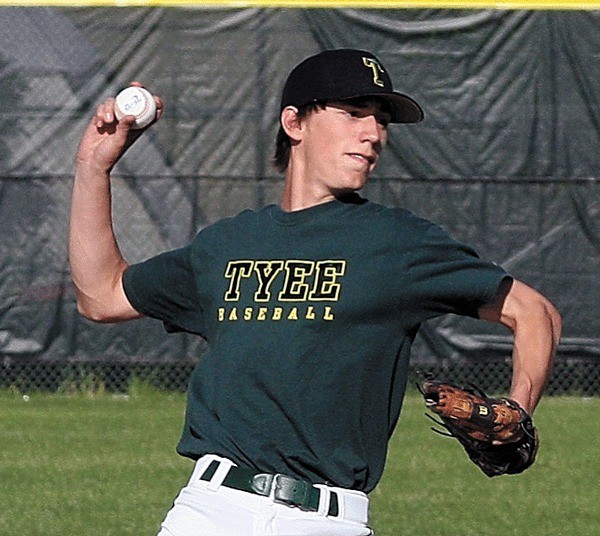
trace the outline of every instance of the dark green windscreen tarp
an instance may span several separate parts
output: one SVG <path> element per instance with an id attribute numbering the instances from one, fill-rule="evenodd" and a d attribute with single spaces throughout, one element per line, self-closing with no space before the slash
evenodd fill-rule
<path id="1" fill-rule="evenodd" d="M 184 335 L 165 335 L 160 324 L 148 319 L 124 325 L 95 325 L 77 316 L 68 269 L 66 242 L 73 160 L 78 140 L 95 105 L 133 80 L 140 80 L 166 101 L 166 116 L 136 145 L 116 169 L 114 184 L 116 226 L 123 251 L 131 262 L 186 243 L 198 229 L 222 217 L 277 201 L 282 181 L 269 164 L 276 130 L 279 93 L 286 74 L 300 60 L 323 49 L 341 47 L 366 48 L 377 54 L 389 69 L 398 89 L 416 97 L 426 112 L 423 124 L 391 127 L 389 150 L 364 194 L 376 201 L 408 208 L 443 225 L 452 234 L 550 297 L 564 314 L 564 337 L 559 358 L 600 358 L 600 11 L 576 11 L 277 9 L 79 8 L 5 8 L 0 8 L 0 351 L 3 360 L 142 361 L 167 362 L 198 357 L 204 343 Z M 499 327 L 448 316 L 425 325 L 415 345 L 415 360 L 508 357 L 511 347 L 509 334 Z"/>

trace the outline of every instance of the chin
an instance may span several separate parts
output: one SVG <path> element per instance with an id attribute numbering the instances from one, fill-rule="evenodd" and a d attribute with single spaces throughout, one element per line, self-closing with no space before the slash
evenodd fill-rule
<path id="1" fill-rule="evenodd" d="M 348 190 L 355 191 L 362 189 L 367 182 L 369 178 L 369 174 L 360 177 L 355 179 L 355 180 L 350 181 L 348 185 Z"/>
<path id="2" fill-rule="evenodd" d="M 341 194 L 355 192 L 363 188 L 370 176 L 370 170 L 362 170 L 358 172 L 355 170 L 344 174 L 340 173 L 336 179 L 337 184 L 331 184 L 331 190 L 337 196 L 339 192 Z"/>
<path id="3" fill-rule="evenodd" d="M 366 181 L 364 181 L 359 184 L 353 185 L 349 185 L 346 187 L 342 187 L 334 190 L 334 194 L 337 198 L 360 191 L 364 186 Z"/>

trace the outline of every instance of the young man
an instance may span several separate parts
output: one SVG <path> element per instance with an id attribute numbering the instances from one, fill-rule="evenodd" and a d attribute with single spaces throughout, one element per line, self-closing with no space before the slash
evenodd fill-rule
<path id="1" fill-rule="evenodd" d="M 291 72 L 283 91 L 275 165 L 286 174 L 281 205 L 242 213 L 202 230 L 190 245 L 131 266 L 122 258 L 111 227 L 109 172 L 140 132 L 131 130 L 132 118 L 115 121 L 112 98 L 98 107 L 78 149 L 70 232 L 70 259 L 81 314 L 101 322 L 125 321 L 147 315 L 162 320 L 167 327 L 204 336 L 210 346 L 191 376 L 184 430 L 177 451 L 197 461 L 194 472 L 163 523 L 161 535 L 368 535 L 368 497 L 383 473 L 388 440 L 398 420 L 406 384 L 410 347 L 422 321 L 449 312 L 505 324 L 514 333 L 513 374 L 510 396 L 530 413 L 535 409 L 546 383 L 560 332 L 560 316 L 548 300 L 492 263 L 480 259 L 473 250 L 452 240 L 439 227 L 402 209 L 387 208 L 362 199 L 356 194 L 369 178 L 387 141 L 389 123 L 418 123 L 424 116 L 415 100 L 394 91 L 389 76 L 377 58 L 369 52 L 347 49 L 323 52 L 304 61 Z M 159 119 L 163 103 L 157 98 Z"/>

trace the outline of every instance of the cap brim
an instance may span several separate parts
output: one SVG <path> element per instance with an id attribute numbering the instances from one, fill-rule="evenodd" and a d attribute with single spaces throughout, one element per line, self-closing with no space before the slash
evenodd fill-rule
<path id="1" fill-rule="evenodd" d="M 326 98 L 321 100 L 346 100 L 367 97 L 379 98 L 384 100 L 389 104 L 391 117 L 390 120 L 391 123 L 416 123 L 421 122 L 424 118 L 424 112 L 416 101 L 408 96 L 397 92 L 389 93 L 382 92 L 382 93 L 363 94 L 333 99 Z"/>
<path id="2" fill-rule="evenodd" d="M 390 105 L 391 118 L 390 122 L 395 123 L 418 123 L 424 119 L 424 112 L 415 100 L 405 94 L 395 93 L 381 93 L 373 95 L 375 97 L 384 98 Z"/>

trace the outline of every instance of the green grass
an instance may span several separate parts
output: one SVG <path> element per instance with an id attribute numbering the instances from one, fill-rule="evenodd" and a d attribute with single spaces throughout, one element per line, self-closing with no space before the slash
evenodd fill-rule
<path id="1" fill-rule="evenodd" d="M 20 397 L 4 395 L 0 399 L 3 408 L 0 429 L 0 480 L 1 484 L 0 535 L 37 535 L 131 535 L 156 534 L 159 524 L 189 472 L 192 463 L 178 456 L 173 449 L 181 429 L 184 404 L 184 395 L 139 393 L 124 397 L 99 396 L 92 398 L 85 396 L 64 397 L 32 394 L 27 403 Z"/>
<path id="2" fill-rule="evenodd" d="M 42 535 L 154 535 L 162 518 L 191 471 L 191 462 L 177 456 L 174 449 L 182 423 L 184 395 L 158 392 L 138 386 L 126 397 L 94 392 L 67 396 L 32 394 L 27 402 L 18 392 L 0 392 L 0 534 L 7 536 Z M 600 458 L 598 454 L 600 399 L 545 398 L 535 416 L 543 440 L 537 463 L 523 475 L 488 479 L 473 466 L 455 441 L 431 433 L 421 400 L 413 393 L 407 399 L 401 422 L 391 443 L 387 469 L 381 484 L 372 495 L 372 524 L 377 536 L 583 536 L 600 534 Z"/>
<path id="3" fill-rule="evenodd" d="M 535 421 L 541 436 L 541 444 L 536 463 L 521 475 L 488 478 L 475 467 L 455 440 L 433 434 L 425 423 L 421 400 L 412 395 L 407 401 L 400 424 L 392 441 L 385 474 L 380 485 L 372 495 L 372 517 L 377 536 L 585 536 L 600 535 L 600 468 L 598 418 L 600 399 L 545 397 L 535 415 Z"/>

